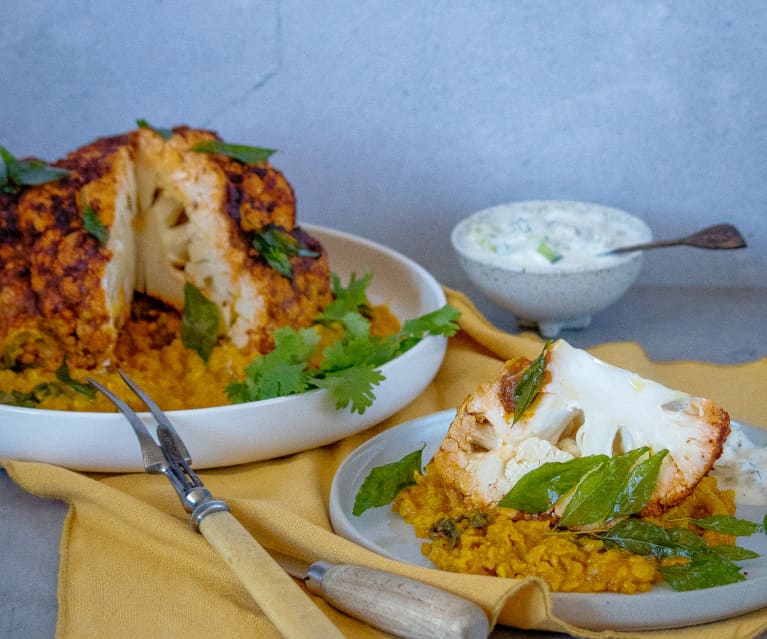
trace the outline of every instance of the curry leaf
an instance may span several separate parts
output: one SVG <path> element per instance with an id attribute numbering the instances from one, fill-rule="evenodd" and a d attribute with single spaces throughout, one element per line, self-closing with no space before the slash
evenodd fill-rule
<path id="1" fill-rule="evenodd" d="M 609 458 L 605 455 L 592 455 L 561 462 L 547 462 L 525 474 L 499 502 L 499 506 L 511 508 L 528 513 L 541 513 L 547 510 L 563 496 L 575 487 L 587 473 Z"/>
<path id="2" fill-rule="evenodd" d="M 202 292 L 193 285 L 187 281 L 184 290 L 184 307 L 182 317 L 181 338 L 185 347 L 195 350 L 203 360 L 207 361 L 217 341 L 221 319 L 220 312 L 216 304 L 204 296 Z"/>
<path id="3" fill-rule="evenodd" d="M 719 560 L 711 558 L 697 559 L 682 564 L 659 567 L 659 571 L 671 588 L 676 591 L 686 591 L 724 585 L 739 582 L 745 579 L 738 566 L 723 558 Z"/>
<path id="4" fill-rule="evenodd" d="M 544 345 L 541 353 L 530 365 L 523 373 L 519 382 L 515 385 L 513 393 L 514 403 L 514 415 L 513 422 L 518 421 L 526 410 L 535 399 L 543 384 L 545 371 L 545 354 L 551 343 L 550 339 Z"/>
<path id="5" fill-rule="evenodd" d="M 726 535 L 743 536 L 749 536 L 753 534 L 764 530 L 764 526 L 728 515 L 715 515 L 705 518 L 691 520 L 695 525 L 705 529 L 712 530 Z"/>
<path id="6" fill-rule="evenodd" d="M 81 200 L 83 224 L 86 231 L 98 240 L 101 245 L 105 245 L 108 243 L 110 234 L 109 229 L 102 221 L 93 207 L 87 202 L 84 190 L 81 190 Z"/>
<path id="7" fill-rule="evenodd" d="M 0 146 L 0 160 L 2 160 L 0 170 L 0 191 L 14 193 L 24 186 L 38 185 L 51 182 L 65 177 L 71 174 L 69 170 L 47 164 L 42 160 L 34 158 L 17 160 L 5 147 Z"/>
<path id="8" fill-rule="evenodd" d="M 286 230 L 278 225 L 269 224 L 253 235 L 252 244 L 269 266 L 288 279 L 294 276 L 290 259 L 295 256 L 318 258 L 322 253 L 308 249 L 304 246 L 292 235 Z"/>
<path id="9" fill-rule="evenodd" d="M 726 544 L 722 544 L 711 547 L 713 551 L 731 561 L 739 561 L 757 558 L 761 555 L 760 554 L 750 550 L 739 546 Z"/>
<path id="10" fill-rule="evenodd" d="M 638 459 L 647 453 L 648 448 L 639 448 L 618 456 L 610 457 L 586 475 L 576 487 L 558 523 L 559 527 L 569 527 L 610 521 L 615 518 L 613 510 L 620 497 L 626 505 L 631 498 L 628 480 Z"/>
<path id="11" fill-rule="evenodd" d="M 55 372 L 56 378 L 60 381 L 74 390 L 92 399 L 96 397 L 96 390 L 89 384 L 84 382 L 80 382 L 72 378 L 71 374 L 66 362 L 65 358 L 61 365 Z"/>
<path id="12" fill-rule="evenodd" d="M 635 554 L 646 556 L 654 556 L 657 560 L 678 555 L 677 549 L 666 529 L 648 521 L 640 519 L 626 519 L 599 535 L 608 547 L 618 547 Z"/>
<path id="13" fill-rule="evenodd" d="M 616 498 L 610 519 L 614 519 L 624 516 L 628 516 L 640 512 L 649 501 L 655 489 L 662 462 L 668 453 L 667 449 L 663 449 L 636 464 L 631 470 L 627 479 Z"/>
<path id="14" fill-rule="evenodd" d="M 352 512 L 356 517 L 361 515 L 370 508 L 384 506 L 392 502 L 404 487 L 415 484 L 415 474 L 421 471 L 423 447 L 406 455 L 398 461 L 373 468 L 363 482 L 356 495 Z"/>
<path id="15" fill-rule="evenodd" d="M 144 119 L 138 119 L 136 122 L 140 128 L 145 128 L 151 130 L 160 136 L 165 141 L 169 140 L 173 135 L 173 130 L 169 128 L 162 128 L 153 126 Z"/>
<path id="16" fill-rule="evenodd" d="M 648 521 L 639 519 L 627 519 L 605 532 L 598 535 L 605 543 L 607 547 L 617 547 L 639 555 L 652 556 L 659 560 L 676 557 L 684 560 L 673 565 L 661 564 L 658 569 L 672 589 L 681 591 L 711 587 L 741 581 L 745 579 L 737 565 L 733 561 L 753 558 L 754 554 L 749 550 L 731 546 L 710 547 L 705 541 L 689 530 L 680 528 L 665 529 Z"/>
<path id="17" fill-rule="evenodd" d="M 198 143 L 189 150 L 197 152 L 213 153 L 223 155 L 249 165 L 264 162 L 270 158 L 276 151 L 272 149 L 250 146 L 225 143 L 219 140 L 209 140 Z"/>

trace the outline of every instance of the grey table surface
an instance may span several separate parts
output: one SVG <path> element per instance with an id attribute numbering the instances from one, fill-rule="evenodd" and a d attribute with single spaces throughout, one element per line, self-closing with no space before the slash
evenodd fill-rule
<path id="1" fill-rule="evenodd" d="M 727 364 L 747 362 L 767 356 L 767 289 L 689 288 L 634 287 L 610 309 L 594 317 L 591 326 L 579 331 L 567 331 L 561 335 L 575 346 L 587 348 L 604 342 L 623 341 L 639 342 L 651 359 L 662 361 L 688 359 Z M 66 506 L 60 502 L 30 496 L 12 483 L 4 472 L 0 472 L 0 639 L 46 638 L 54 636 L 57 610 L 56 587 L 59 554 L 58 549 Z M 514 320 L 506 312 L 480 297 L 461 279 L 446 284 L 466 292 L 492 323 L 508 331 L 516 331 Z M 508 628 L 496 628 L 492 635 L 495 639 L 506 638 L 547 639 L 565 636 L 544 632 L 531 632 Z"/>

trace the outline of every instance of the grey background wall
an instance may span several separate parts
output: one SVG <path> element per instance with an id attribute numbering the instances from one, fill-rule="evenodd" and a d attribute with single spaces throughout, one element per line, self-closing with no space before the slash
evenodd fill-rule
<path id="1" fill-rule="evenodd" d="M 266 1 L 136 0 L 129 2 L 3 0 L 0 27 L 0 142 L 17 155 L 32 154 L 52 160 L 97 137 L 129 130 L 140 116 L 159 126 L 186 124 L 215 129 L 228 141 L 277 148 L 273 163 L 284 171 L 297 191 L 300 220 L 343 229 L 380 241 L 416 259 L 449 285 L 460 280 L 449 242 L 450 227 L 469 212 L 505 201 L 527 199 L 581 199 L 623 208 L 645 217 L 657 236 L 675 236 L 712 222 L 733 221 L 742 229 L 751 246 L 745 251 L 716 255 L 690 249 L 655 254 L 646 261 L 640 284 L 765 287 L 767 266 L 767 3 L 760 0 L 724 1 L 459 1 L 419 2 L 348 0 L 326 3 L 298 0 Z"/>

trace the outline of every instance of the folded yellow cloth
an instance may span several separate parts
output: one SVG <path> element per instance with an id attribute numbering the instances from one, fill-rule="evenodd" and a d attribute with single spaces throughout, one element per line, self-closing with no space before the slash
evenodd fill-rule
<path id="1" fill-rule="evenodd" d="M 132 638 L 145 636 L 250 638 L 279 636 L 233 574 L 202 537 L 191 530 L 176 495 L 163 477 L 143 474 L 82 474 L 45 464 L 5 460 L 1 462 L 18 484 L 33 494 L 64 499 L 70 506 L 62 537 L 57 635 L 61 639 L 80 639 L 89 637 Z M 464 295 L 448 289 L 449 302 L 462 311 L 461 332 L 450 340 L 445 361 L 434 381 L 420 397 L 384 423 L 335 444 L 279 459 L 201 472 L 201 477 L 214 496 L 227 500 L 236 518 L 264 545 L 310 560 L 358 563 L 411 576 L 460 594 L 482 606 L 492 621 L 524 628 L 562 632 L 581 637 L 619 637 L 712 639 L 753 637 L 767 630 L 767 609 L 729 620 L 686 629 L 637 633 L 593 632 L 571 626 L 553 616 L 546 588 L 536 579 L 518 581 L 448 573 L 400 564 L 383 558 L 333 534 L 328 516 L 328 496 L 335 469 L 354 448 L 382 430 L 416 417 L 456 406 L 478 383 L 496 373 L 500 361 L 516 355 L 537 356 L 543 343 L 535 334 L 508 335 L 488 323 Z M 767 427 L 767 359 L 739 366 L 720 366 L 695 362 L 653 363 L 635 343 L 606 344 L 591 350 L 596 356 L 671 386 L 714 399 L 729 410 L 734 419 Z M 322 599 L 314 600 L 347 636 L 363 638 L 387 636 L 329 607 Z"/>

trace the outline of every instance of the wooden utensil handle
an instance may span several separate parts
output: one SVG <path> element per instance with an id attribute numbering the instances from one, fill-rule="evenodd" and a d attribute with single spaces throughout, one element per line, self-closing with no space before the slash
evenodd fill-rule
<path id="1" fill-rule="evenodd" d="M 442 639 L 486 639 L 489 633 L 488 620 L 483 610 L 472 602 L 424 583 L 386 572 L 348 564 L 331 565 L 324 562 L 317 562 L 310 567 L 307 583 L 309 589 L 322 596 L 335 607 L 374 626 L 397 636 L 412 639 L 424 639 L 438 637 Z"/>
<path id="2" fill-rule="evenodd" d="M 317 637 L 343 639 L 343 635 L 297 584 L 282 569 L 244 527 L 227 511 L 218 511 L 205 516 L 199 523 L 200 532 L 234 571 L 263 612 L 284 636 L 291 639 L 316 639 Z"/>

